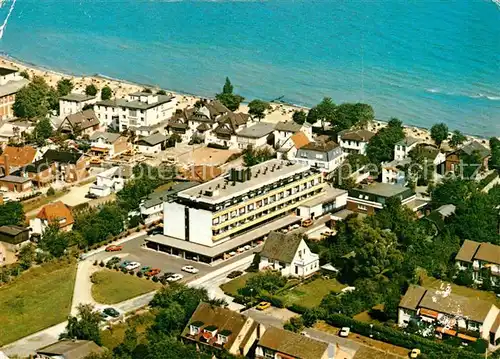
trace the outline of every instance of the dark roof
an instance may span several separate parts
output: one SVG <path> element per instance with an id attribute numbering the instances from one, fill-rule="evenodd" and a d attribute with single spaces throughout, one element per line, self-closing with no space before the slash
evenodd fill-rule
<path id="1" fill-rule="evenodd" d="M 201 123 L 198 127 L 197 125 L 197 130 L 201 132 L 207 131 L 211 129 L 210 125 L 209 125 L 205 122 Z"/>
<path id="2" fill-rule="evenodd" d="M 350 130 L 346 130 L 339 132 L 339 134 L 342 140 L 349 140 L 367 142 L 376 134 L 374 133 L 366 130 L 360 129 L 362 130 L 356 130 L 352 131 Z"/>
<path id="3" fill-rule="evenodd" d="M 96 141 L 97 139 L 102 138 L 106 140 L 106 141 L 110 143 L 114 143 L 120 136 L 120 134 L 119 133 L 103 132 L 99 131 L 94 133 L 90 136 L 90 140 L 92 141 Z"/>
<path id="4" fill-rule="evenodd" d="M 286 263 L 291 263 L 302 240 L 302 234 L 283 234 L 279 232 L 271 232 L 268 237 L 260 254 L 260 256 Z"/>
<path id="5" fill-rule="evenodd" d="M 219 333 L 224 332 L 232 334 L 228 336 L 228 341 L 223 345 L 227 349 L 231 347 L 240 334 L 245 327 L 245 323 L 250 319 L 246 316 L 237 312 L 221 307 L 217 307 L 203 302 L 199 304 L 182 333 L 182 336 L 196 341 L 200 340 L 199 336 L 194 338 L 189 336 L 189 326 L 194 323 L 196 327 L 200 327 L 200 322 L 206 326 L 202 329 L 210 329 L 210 331 L 217 329 Z"/>
<path id="6" fill-rule="evenodd" d="M 4 182 L 21 183 L 21 184 L 24 183 L 31 181 L 30 178 L 20 176 L 12 175 L 8 175 L 3 177 L 2 178 L 1 176 L 0 181 Z"/>
<path id="7" fill-rule="evenodd" d="M 471 155 L 475 153 L 477 153 L 482 157 L 480 158 L 484 158 L 490 155 L 490 150 L 478 142 L 474 141 L 470 143 L 461 148 L 460 151 L 467 154 L 467 155 Z"/>
<path id="8" fill-rule="evenodd" d="M 43 156 L 41 160 L 51 163 L 56 162 L 58 163 L 75 164 L 83 157 L 83 153 L 72 151 L 61 151 L 48 149 Z"/>
<path id="9" fill-rule="evenodd" d="M 88 109 L 83 111 L 72 114 L 67 116 L 66 119 L 74 130 L 76 126 L 77 128 L 83 130 L 98 125 L 100 123 L 95 113 L 92 109 Z"/>
<path id="10" fill-rule="evenodd" d="M 39 173 L 44 171 L 51 167 L 51 166 L 53 162 L 50 162 L 46 159 L 42 159 L 30 164 L 29 164 L 24 167 L 24 171 L 28 173 Z M 18 174 L 22 172 L 21 171 L 17 171 L 14 173 Z"/>
<path id="11" fill-rule="evenodd" d="M 158 144 L 163 143 L 167 140 L 167 137 L 163 135 L 160 133 L 156 133 L 149 136 L 142 138 L 138 141 L 140 143 L 138 144 L 145 145 L 154 146 Z"/>
<path id="12" fill-rule="evenodd" d="M 275 127 L 275 130 L 279 131 L 292 132 L 294 133 L 300 131 L 302 127 L 302 125 L 295 123 L 297 122 L 290 121 L 286 121 L 288 122 L 278 122 Z"/>
<path id="13" fill-rule="evenodd" d="M 2 67 L 0 67 L 0 76 L 4 76 L 18 72 L 18 70 Z"/>
<path id="14" fill-rule="evenodd" d="M 473 241 L 469 240 L 465 240 L 455 258 L 455 260 L 460 261 L 462 261 L 472 263 L 475 255 L 479 247 L 480 243 Z"/>
<path id="15" fill-rule="evenodd" d="M 405 294 L 401 300 L 398 306 L 406 309 L 417 310 L 419 304 L 422 298 L 426 292 L 425 288 L 419 286 L 411 285 L 407 290 Z"/>
<path id="16" fill-rule="evenodd" d="M 68 94 L 68 95 L 60 97 L 60 100 L 75 102 L 84 102 L 90 100 L 95 99 L 95 96 L 90 96 L 85 94 L 73 93 Z"/>
<path id="17" fill-rule="evenodd" d="M 478 260 L 489 263 L 500 264 L 500 246 L 495 245 L 490 243 L 481 243 L 469 240 L 465 240 L 455 258 L 455 260 L 467 262 L 471 263 L 475 260 Z"/>
<path id="18" fill-rule="evenodd" d="M 96 105 L 108 107 L 120 107 L 127 108 L 135 110 L 145 110 L 156 107 L 169 102 L 173 99 L 173 96 L 165 95 L 160 95 L 148 94 L 154 96 L 158 96 L 158 101 L 150 104 L 143 102 L 135 100 L 131 101 L 124 99 L 113 99 L 101 101 L 97 102 Z"/>
<path id="19" fill-rule="evenodd" d="M 19 237 L 15 238 L 15 237 L 24 232 L 30 231 L 29 230 L 29 229 L 24 227 L 12 225 L 3 225 L 5 226 L 0 226 L 0 234 L 3 235 L 0 239 L 6 242 L 13 244 L 17 244 L 21 243 L 24 239 L 29 237 Z M 11 238 L 6 238 L 6 237 L 10 237 Z"/>
<path id="20" fill-rule="evenodd" d="M 61 356 L 65 359 L 82 359 L 88 356 L 93 353 L 102 353 L 104 350 L 92 341 L 82 340 L 62 340 L 37 350 L 37 354 L 42 354 L 52 356 Z"/>
<path id="21" fill-rule="evenodd" d="M 170 189 L 159 192 L 154 192 L 143 198 L 144 202 L 140 205 L 146 208 L 150 208 L 160 204 L 167 201 L 169 198 L 173 198 L 177 193 L 184 190 L 195 186 L 200 183 L 194 182 L 181 182 L 172 186 Z"/>
<path id="22" fill-rule="evenodd" d="M 383 197 L 388 198 L 398 195 L 402 194 L 408 191 L 413 193 L 410 188 L 399 185 L 393 184 L 375 182 L 369 185 L 359 188 L 352 189 L 350 192 L 350 196 L 352 191 L 353 194 L 358 193 L 365 193 Z"/>
<path id="23" fill-rule="evenodd" d="M 274 327 L 269 327 L 264 333 L 258 343 L 258 345 L 278 352 L 302 359 L 318 359 L 323 357 L 329 346 L 329 343 L 317 340 L 295 333 Z"/>

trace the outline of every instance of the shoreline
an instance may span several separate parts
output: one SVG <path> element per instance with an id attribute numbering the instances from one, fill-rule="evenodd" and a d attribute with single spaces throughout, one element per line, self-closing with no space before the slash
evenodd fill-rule
<path id="1" fill-rule="evenodd" d="M 78 93 L 83 93 L 86 85 L 95 84 L 99 89 L 106 85 L 112 88 L 115 98 L 124 98 L 129 93 L 143 90 L 144 88 L 157 89 L 162 89 L 155 85 L 139 83 L 124 79 L 117 78 L 98 73 L 90 75 L 80 74 L 72 72 L 63 72 L 52 69 L 11 56 L 6 53 L 0 52 L 0 66 L 5 66 L 27 71 L 31 76 L 35 75 L 43 77 L 51 87 L 56 85 L 60 78 L 70 78 L 75 85 L 73 91 Z M 310 107 L 282 102 L 271 102 L 272 111 L 267 113 L 264 121 L 274 123 L 282 121 L 292 121 L 292 115 L 295 110 L 303 110 L 308 111 Z M 202 96 L 180 90 L 163 89 L 168 93 L 170 93 L 179 97 L 178 106 L 181 109 L 192 106 L 200 99 L 214 99 L 214 97 Z M 430 128 L 410 124 L 402 123 L 405 129 L 406 135 L 423 139 L 430 138 Z M 388 120 L 375 119 L 368 129 L 372 131 L 378 130 L 387 125 Z M 477 134 L 463 133 L 470 140 L 477 140 L 488 146 L 488 138 Z M 238 111 L 248 113 L 248 102 L 242 102 Z M 454 129 L 450 129 L 450 134 L 453 130 Z"/>

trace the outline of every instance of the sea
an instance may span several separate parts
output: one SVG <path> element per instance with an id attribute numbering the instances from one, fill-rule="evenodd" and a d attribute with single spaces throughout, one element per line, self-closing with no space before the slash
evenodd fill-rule
<path id="1" fill-rule="evenodd" d="M 294 104 L 312 106 L 326 96 L 337 102 L 363 102 L 373 105 L 378 119 L 385 120 L 396 117 L 408 124 L 426 127 L 438 122 L 445 122 L 451 130 L 457 129 L 469 134 L 485 136 L 500 136 L 500 0 L 279 0 L 257 1 L 137 0 L 3 0 L 0 10 L 0 23 L 4 20 L 3 36 L 0 40 L 0 52 L 19 60 L 63 72 L 90 75 L 97 74 L 161 87 L 166 89 L 210 97 L 220 90 L 226 76 L 230 77 L 236 91 L 249 101 L 256 98 L 267 100 L 279 99 Z"/>

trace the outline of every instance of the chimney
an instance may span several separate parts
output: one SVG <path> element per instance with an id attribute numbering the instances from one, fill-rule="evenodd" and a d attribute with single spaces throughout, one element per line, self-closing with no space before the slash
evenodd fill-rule
<path id="1" fill-rule="evenodd" d="M 4 155 L 4 175 L 7 176 L 10 174 L 10 168 L 8 160 L 8 155 Z"/>

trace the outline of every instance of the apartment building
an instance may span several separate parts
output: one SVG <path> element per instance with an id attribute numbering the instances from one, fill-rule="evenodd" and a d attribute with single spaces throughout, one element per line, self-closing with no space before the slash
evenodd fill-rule
<path id="1" fill-rule="evenodd" d="M 308 164 L 313 167 L 317 167 L 321 172 L 329 173 L 333 171 L 341 165 L 345 157 L 340 146 L 332 141 L 326 143 L 316 142 L 311 142 L 299 148 L 295 156 L 295 160 L 299 161 L 299 162 Z"/>
<path id="2" fill-rule="evenodd" d="M 108 159 L 128 150 L 130 146 L 128 142 L 128 138 L 117 133 L 103 132 L 96 132 L 90 137 L 91 147 L 90 151 L 92 155 L 102 157 Z"/>
<path id="3" fill-rule="evenodd" d="M 338 142 L 341 148 L 347 153 L 355 153 L 363 155 L 367 154 L 366 153 L 366 147 L 369 141 L 375 134 L 375 133 L 366 130 L 361 129 L 357 130 L 346 130 L 339 132 L 338 137 Z"/>
<path id="4" fill-rule="evenodd" d="M 177 103 L 177 97 L 169 95 L 160 95 L 148 93 L 139 92 L 130 94 L 127 99 L 113 99 L 96 102 L 94 106 L 94 111 L 101 124 L 112 128 L 121 132 L 128 129 L 143 129 L 146 127 L 153 127 L 163 122 L 167 125 L 167 120 L 174 114 Z"/>
<path id="5" fill-rule="evenodd" d="M 12 107 L 15 101 L 16 93 L 23 87 L 27 85 L 29 81 L 20 75 L 19 71 L 13 69 L 0 67 L 0 120 L 8 119 L 13 117 L 14 115 Z"/>
<path id="6" fill-rule="evenodd" d="M 175 201 L 166 203 L 164 207 L 164 236 L 148 238 L 148 247 L 174 254 L 180 251 L 195 253 L 198 260 L 211 263 L 215 259 L 222 258 L 225 253 L 243 245 L 246 245 L 267 235 L 270 231 L 279 229 L 300 221 L 300 217 L 296 216 L 296 210 L 300 205 L 324 194 L 327 185 L 320 171 L 305 164 L 276 160 L 271 160 L 249 168 L 233 169 L 228 175 L 220 177 L 178 193 Z"/>
<path id="7" fill-rule="evenodd" d="M 488 271 L 491 275 L 491 281 L 493 285 L 500 285 L 500 246 L 489 243 L 481 243 L 469 240 L 465 240 L 455 258 L 456 264 L 459 270 L 473 269 L 472 275 L 474 280 L 479 283 L 482 283 L 484 275 L 483 271 Z"/>
<path id="8" fill-rule="evenodd" d="M 418 286 L 411 285 L 398 305 L 398 325 L 405 328 L 411 320 L 422 322 L 434 327 L 436 334 L 457 337 L 465 342 L 473 342 L 480 338 L 484 339 L 490 343 L 490 349 L 497 349 L 500 345 L 500 309 L 488 301 L 456 295 L 451 292 L 451 286 L 439 290 L 429 289 Z"/>

